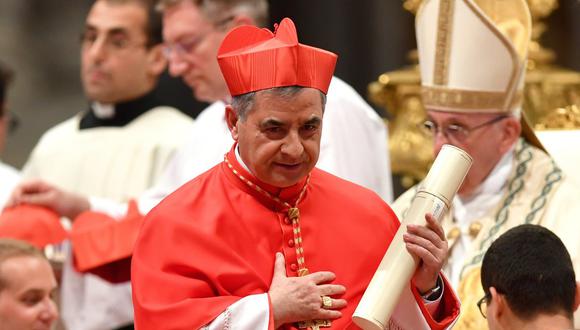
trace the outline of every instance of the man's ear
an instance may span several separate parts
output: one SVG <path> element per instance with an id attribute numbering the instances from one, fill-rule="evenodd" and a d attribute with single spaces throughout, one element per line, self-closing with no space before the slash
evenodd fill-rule
<path id="1" fill-rule="evenodd" d="M 580 305 L 580 282 L 576 282 L 576 288 L 575 301 L 573 310 L 576 311 Z"/>
<path id="2" fill-rule="evenodd" d="M 226 105 L 225 110 L 225 115 L 227 124 L 231 134 L 232 138 L 236 141 L 238 140 L 238 129 L 237 125 L 239 120 L 239 118 L 236 112 L 231 105 Z"/>
<path id="3" fill-rule="evenodd" d="M 152 76 L 156 78 L 165 70 L 167 64 L 167 60 L 163 54 L 162 44 L 159 44 L 152 47 L 148 50 L 147 61 L 148 67 L 148 71 Z"/>
<path id="4" fill-rule="evenodd" d="M 510 149 L 520 136 L 521 132 L 521 124 L 519 119 L 515 117 L 509 117 L 504 119 L 504 123 L 502 133 L 502 139 L 500 143 L 499 150 L 502 154 L 506 152 Z"/>
<path id="5" fill-rule="evenodd" d="M 503 295 L 499 294 L 495 288 L 496 287 L 489 287 L 491 298 L 489 302 L 487 303 L 490 304 L 493 302 L 495 308 L 491 309 L 490 309 L 488 304 L 488 307 L 488 313 L 493 313 L 493 316 L 495 320 L 500 320 L 506 313 L 506 308 L 508 308 L 507 302 L 504 297 Z"/>

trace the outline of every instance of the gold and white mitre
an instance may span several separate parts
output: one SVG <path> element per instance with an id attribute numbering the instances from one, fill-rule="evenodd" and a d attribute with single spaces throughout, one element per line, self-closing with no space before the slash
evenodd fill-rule
<path id="1" fill-rule="evenodd" d="M 521 114 L 522 135 L 529 143 L 519 140 L 515 147 L 511 173 L 506 184 L 502 188 L 501 202 L 477 219 L 480 225 L 472 236 L 471 247 L 466 252 L 458 285 L 455 289 L 462 301 L 462 313 L 453 329 L 464 330 L 488 329 L 487 323 L 477 309 L 477 302 L 484 295 L 480 279 L 481 261 L 490 244 L 508 229 L 523 223 L 538 224 L 550 229 L 560 237 L 568 249 L 578 274 L 580 262 L 580 244 L 578 238 L 580 207 L 572 200 L 578 196 L 578 189 L 569 182 L 550 156 L 529 144 L 543 149 L 521 112 L 527 53 L 531 35 L 531 19 L 526 0 L 424 0 L 417 14 L 416 28 L 423 100 L 426 110 L 473 114 L 478 113 Z M 393 209 L 399 216 L 403 216 L 411 203 L 416 190 L 412 188 L 394 202 Z M 451 213 L 441 221 L 449 239 L 455 222 Z M 450 237 L 450 252 L 453 244 Z"/>
<path id="2" fill-rule="evenodd" d="M 522 93 L 528 45 L 531 37 L 531 16 L 525 0 L 425 0 L 416 17 L 416 29 L 422 85 L 422 94 L 425 107 L 430 110 L 458 112 L 497 113 L 508 113 L 520 108 L 522 101 Z"/>
<path id="3" fill-rule="evenodd" d="M 527 52 L 531 36 L 531 16 L 526 0 L 424 0 L 416 16 L 416 31 L 422 87 L 422 99 L 426 110 L 468 113 L 520 113 L 523 100 L 523 91 L 527 58 Z M 522 134 L 531 144 L 543 148 L 522 114 Z"/>
<path id="4" fill-rule="evenodd" d="M 543 150 L 544 148 L 534 133 L 521 110 L 523 99 L 523 92 L 528 51 L 532 30 L 532 20 L 526 0 L 424 0 L 417 14 L 415 24 L 421 76 L 423 106 L 430 111 L 439 111 L 469 113 L 513 113 L 521 116 L 522 136 L 533 145 Z"/>

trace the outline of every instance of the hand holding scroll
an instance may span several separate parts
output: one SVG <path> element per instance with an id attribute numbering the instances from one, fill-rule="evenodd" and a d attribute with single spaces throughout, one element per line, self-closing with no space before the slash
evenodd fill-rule
<path id="1" fill-rule="evenodd" d="M 448 244 L 442 227 L 431 214 L 426 214 L 425 218 L 427 222 L 427 226 L 407 225 L 407 233 L 403 235 L 403 239 L 409 252 L 420 259 L 418 267 L 414 275 L 414 282 L 416 287 L 420 293 L 424 293 L 435 287 L 438 277 L 448 252 Z"/>

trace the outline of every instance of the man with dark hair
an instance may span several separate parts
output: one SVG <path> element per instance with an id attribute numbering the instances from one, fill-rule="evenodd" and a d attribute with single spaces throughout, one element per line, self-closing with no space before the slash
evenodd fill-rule
<path id="1" fill-rule="evenodd" d="M 0 62 L 0 156 L 2 153 L 8 132 L 10 123 L 10 114 L 8 110 L 6 98 L 8 88 L 13 76 L 13 72 Z M 12 190 L 16 185 L 20 179 L 20 175 L 18 174 L 17 170 L 5 164 L 0 161 L 0 213 Z"/>
<path id="2" fill-rule="evenodd" d="M 509 230 L 492 243 L 485 255 L 482 263 L 481 280 L 485 295 L 478 303 L 481 313 L 487 318 L 490 330 L 509 329 L 521 329 L 564 330 L 573 328 L 573 314 L 580 303 L 580 287 L 576 281 L 573 266 L 568 252 L 560 239 L 548 229 L 535 225 L 520 225 Z"/>
<path id="3" fill-rule="evenodd" d="M 162 52 L 160 15 L 148 0 L 96 0 L 89 11 L 81 37 L 81 78 L 85 94 L 90 102 L 90 108 L 46 131 L 32 152 L 23 169 L 23 176 L 28 179 L 42 179 L 47 184 L 40 182 L 29 191 L 44 192 L 53 184 L 75 193 L 106 198 L 119 203 L 125 202 L 132 196 L 138 195 L 155 183 L 170 159 L 191 131 L 193 120 L 176 109 L 164 105 L 155 90 L 159 76 L 167 66 Z M 133 320 L 130 287 L 129 282 L 113 285 L 95 276 L 79 274 L 73 267 L 71 258 L 67 259 L 63 269 L 62 298 L 62 314 L 66 327 L 71 330 L 96 329 L 111 329 L 131 324 Z M 73 203 L 67 206 L 74 210 L 82 208 L 82 204 Z"/>

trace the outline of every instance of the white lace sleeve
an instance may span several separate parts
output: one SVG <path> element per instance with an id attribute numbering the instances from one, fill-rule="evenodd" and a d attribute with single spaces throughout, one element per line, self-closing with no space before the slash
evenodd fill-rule
<path id="1" fill-rule="evenodd" d="M 250 295 L 239 300 L 235 303 L 231 305 L 221 314 L 209 324 L 202 328 L 205 330 L 227 330 L 231 329 L 250 330 L 267 330 L 269 327 L 270 311 L 267 292 L 262 294 Z"/>

